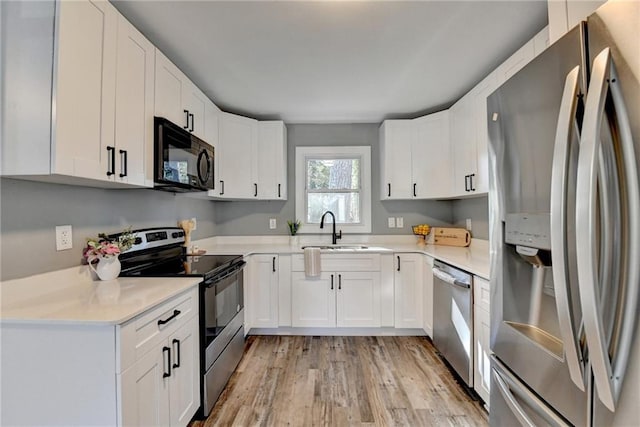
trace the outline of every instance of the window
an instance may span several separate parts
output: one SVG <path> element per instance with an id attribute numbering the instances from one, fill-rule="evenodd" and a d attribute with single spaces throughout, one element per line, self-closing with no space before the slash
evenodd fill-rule
<path id="1" fill-rule="evenodd" d="M 303 222 L 299 233 L 321 233 L 319 226 L 322 214 L 327 211 L 333 212 L 339 229 L 353 233 L 371 233 L 371 191 L 370 146 L 346 146 L 330 147 L 296 147 L 296 218 Z"/>

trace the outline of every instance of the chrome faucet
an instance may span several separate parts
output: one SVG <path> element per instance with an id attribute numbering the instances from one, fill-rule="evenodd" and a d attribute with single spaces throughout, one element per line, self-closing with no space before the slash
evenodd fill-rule
<path id="1" fill-rule="evenodd" d="M 326 211 L 321 217 L 320 228 L 324 228 L 324 221 L 326 214 L 330 214 L 333 219 L 332 241 L 332 244 L 336 244 L 338 239 L 342 239 L 342 233 L 341 229 L 338 235 L 336 232 L 336 222 L 334 214 L 330 211 Z"/>

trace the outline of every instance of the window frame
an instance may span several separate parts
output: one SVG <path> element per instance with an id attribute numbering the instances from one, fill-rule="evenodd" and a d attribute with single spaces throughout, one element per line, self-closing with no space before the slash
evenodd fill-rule
<path id="1" fill-rule="evenodd" d="M 298 234 L 318 234 L 327 232 L 327 228 L 320 229 L 319 224 L 306 222 L 307 218 L 307 175 L 306 166 L 308 158 L 319 159 L 335 159 L 358 158 L 360 162 L 360 224 L 348 224 L 340 223 L 336 224 L 336 230 L 341 230 L 345 233 L 371 233 L 372 224 L 371 219 L 371 146 L 300 146 L 296 148 L 295 171 L 295 192 L 296 196 L 295 209 L 296 218 L 302 222 Z"/>

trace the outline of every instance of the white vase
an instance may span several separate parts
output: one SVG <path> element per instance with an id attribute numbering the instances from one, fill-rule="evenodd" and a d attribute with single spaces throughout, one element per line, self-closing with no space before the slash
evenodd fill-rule
<path id="1" fill-rule="evenodd" d="M 88 264 L 91 268 L 97 275 L 103 281 L 116 279 L 120 273 L 121 269 L 121 264 L 119 260 L 118 256 L 111 256 L 109 257 L 101 257 L 95 267 L 93 264 Z"/>
<path id="2" fill-rule="evenodd" d="M 299 236 L 295 235 L 294 236 L 290 236 L 289 240 L 290 246 L 295 247 L 299 246 Z"/>

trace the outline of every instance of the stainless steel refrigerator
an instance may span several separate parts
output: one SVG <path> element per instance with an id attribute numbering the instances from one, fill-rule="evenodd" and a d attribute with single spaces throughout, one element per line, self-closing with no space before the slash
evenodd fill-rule
<path id="1" fill-rule="evenodd" d="M 575 425 L 579 426 L 640 425 L 640 335 L 638 326 L 640 289 L 640 195 L 638 173 L 640 154 L 640 1 L 609 1 L 579 26 L 573 29 L 500 87 L 488 99 L 490 177 L 491 317 L 491 343 L 492 355 L 490 421 L 493 426 Z"/>

